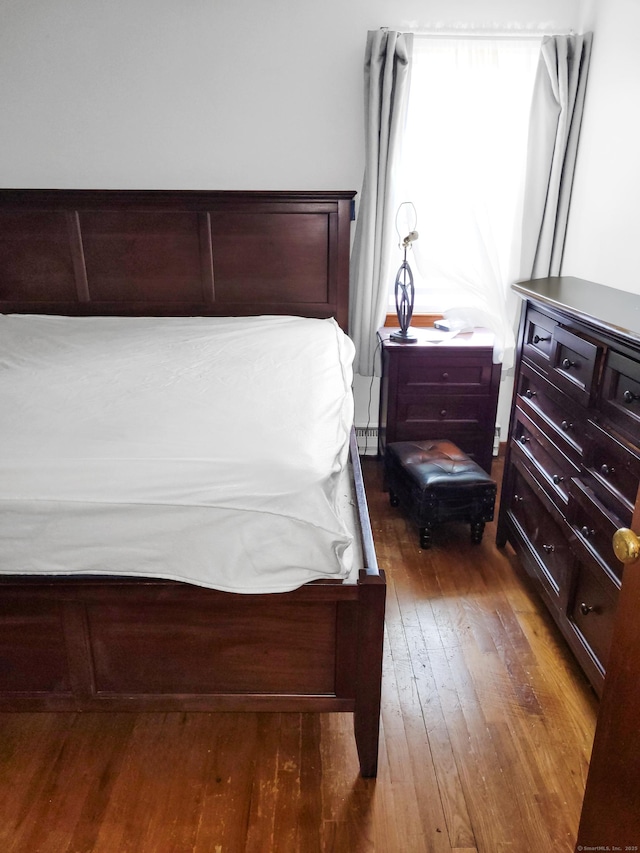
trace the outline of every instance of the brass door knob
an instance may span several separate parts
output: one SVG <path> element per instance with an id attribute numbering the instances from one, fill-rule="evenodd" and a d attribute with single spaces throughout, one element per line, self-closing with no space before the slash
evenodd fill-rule
<path id="1" fill-rule="evenodd" d="M 640 540 L 636 534 L 631 530 L 627 528 L 620 528 L 614 534 L 612 540 L 613 547 L 616 557 L 622 562 L 626 564 L 632 563 L 636 561 L 640 558 Z"/>

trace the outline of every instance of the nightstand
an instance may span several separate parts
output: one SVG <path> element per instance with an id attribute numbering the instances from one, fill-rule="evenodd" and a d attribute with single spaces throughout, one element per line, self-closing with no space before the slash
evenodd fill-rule
<path id="1" fill-rule="evenodd" d="M 387 442 L 429 439 L 449 439 L 490 474 L 492 464 L 496 414 L 501 371 L 501 364 L 493 364 L 493 334 L 484 328 L 451 337 L 433 328 L 417 329 L 418 342 L 411 344 L 389 341 L 393 328 L 383 328 L 377 333 L 381 342 L 382 368 L 379 420 L 379 453 L 383 454 Z"/>

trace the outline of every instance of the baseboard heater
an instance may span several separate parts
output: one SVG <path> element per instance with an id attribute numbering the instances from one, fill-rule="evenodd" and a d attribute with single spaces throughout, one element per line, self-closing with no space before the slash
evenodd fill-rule
<path id="1" fill-rule="evenodd" d="M 378 451 L 378 427 L 361 427 L 355 426 L 355 432 L 360 455 L 376 455 Z"/>

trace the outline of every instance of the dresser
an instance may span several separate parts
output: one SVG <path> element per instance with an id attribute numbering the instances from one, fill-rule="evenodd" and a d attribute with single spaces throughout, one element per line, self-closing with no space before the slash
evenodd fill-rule
<path id="1" fill-rule="evenodd" d="M 378 333 L 381 349 L 382 367 L 379 420 L 379 452 L 383 455 L 386 444 L 397 441 L 432 439 L 449 439 L 490 474 L 492 462 L 497 404 L 500 383 L 501 365 L 493 363 L 493 334 L 486 330 L 479 329 L 452 337 L 431 328 L 414 330 L 418 338 L 416 343 L 398 343 L 390 340 L 391 328 L 383 328 Z"/>
<path id="2" fill-rule="evenodd" d="M 613 552 L 612 536 L 620 527 L 631 527 L 640 483 L 640 296 L 571 277 L 552 277 L 513 285 L 523 300 L 514 381 L 514 391 L 497 530 L 497 545 L 511 544 L 595 690 L 601 694 L 610 650 L 614 621 L 624 568 Z"/>

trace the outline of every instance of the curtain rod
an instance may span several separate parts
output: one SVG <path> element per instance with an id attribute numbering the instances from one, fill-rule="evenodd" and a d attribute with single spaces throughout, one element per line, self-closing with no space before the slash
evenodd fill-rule
<path id="1" fill-rule="evenodd" d="M 511 30 L 453 29 L 449 28 L 425 30 L 399 27 L 396 31 L 414 35 L 419 38 L 472 38 L 527 40 L 539 39 L 550 34 L 549 31 L 519 30 Z M 571 28 L 554 30 L 553 34 L 575 35 L 575 30 Z M 379 29 L 389 29 L 389 27 L 382 27 Z"/>
<path id="2" fill-rule="evenodd" d="M 488 31 L 480 32 L 463 31 L 443 32 L 404 31 L 413 34 L 416 38 L 433 39 L 444 39 L 493 40 L 514 41 L 539 40 L 545 37 L 549 33 L 543 32 L 513 33 L 493 32 Z"/>

